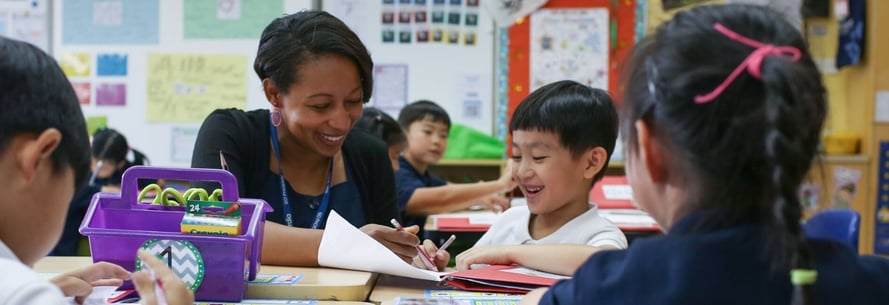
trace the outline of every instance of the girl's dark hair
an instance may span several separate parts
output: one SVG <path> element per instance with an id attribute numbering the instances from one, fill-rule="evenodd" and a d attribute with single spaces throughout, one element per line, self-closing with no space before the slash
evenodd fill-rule
<path id="1" fill-rule="evenodd" d="M 767 8 L 749 5 L 715 5 L 696 7 L 678 14 L 635 47 L 630 64 L 625 72 L 624 103 L 621 110 L 623 138 L 630 154 L 638 152 L 634 123 L 641 120 L 664 150 L 669 152 L 666 164 L 681 175 L 688 192 L 688 210 L 723 210 L 726 217 L 712 217 L 697 227 L 702 230 L 742 223 L 764 223 L 768 228 L 766 253 L 771 254 L 774 269 L 784 273 L 792 269 L 816 269 L 800 226 L 801 208 L 797 191 L 815 157 L 821 128 L 826 115 L 825 89 L 800 32 L 779 14 Z M 753 40 L 776 46 L 789 46 L 799 49 L 801 57 L 796 61 L 781 55 L 766 55 L 761 64 L 761 80 L 744 71 L 713 101 L 697 104 L 694 97 L 712 92 L 756 49 L 723 35 L 713 27 L 716 23 Z M 815 303 L 811 284 L 796 286 L 793 303 Z"/>
<path id="2" fill-rule="evenodd" d="M 373 63 L 369 53 L 356 34 L 352 31 L 340 20 L 324 11 L 302 11 L 275 19 L 266 27 L 262 33 L 254 65 L 254 70 L 261 81 L 267 78 L 283 93 L 287 93 L 291 85 L 298 81 L 299 69 L 307 62 L 329 55 L 338 55 L 352 60 L 356 65 L 361 81 L 363 99 L 365 103 L 372 97 L 373 81 Z"/>
<path id="3" fill-rule="evenodd" d="M 606 168 L 613 152 L 618 132 L 618 116 L 611 98 L 606 91 L 588 86 L 572 81 L 565 80 L 548 84 L 534 91 L 521 102 L 516 109 L 510 122 L 509 129 L 510 134 L 517 130 L 530 130 L 553 133 L 557 135 L 561 146 L 569 150 L 574 157 L 578 157 L 585 151 L 599 146 L 606 150 L 608 157 L 602 169 Z M 594 176 L 593 183 L 601 179 L 606 171 L 602 170 Z"/>
<path id="4" fill-rule="evenodd" d="M 74 188 L 78 189 L 85 184 L 89 176 L 90 162 L 88 151 L 89 145 L 85 122 L 75 93 L 69 81 L 53 58 L 33 45 L 21 41 L 0 37 L 0 156 L 4 153 L 12 139 L 16 136 L 29 133 L 38 134 L 50 128 L 58 129 L 62 136 L 57 148 L 51 153 L 52 167 L 56 174 L 68 168 L 72 169 L 74 177 Z"/>
<path id="5" fill-rule="evenodd" d="M 367 131 L 384 141 L 389 147 L 406 141 L 405 135 L 399 124 L 390 116 L 384 112 L 376 108 L 371 107 L 367 107 L 363 109 L 362 115 L 353 127 Z"/>
<path id="6" fill-rule="evenodd" d="M 116 130 L 108 128 L 101 128 L 94 133 L 91 151 L 93 157 L 98 160 L 109 160 L 113 161 L 115 165 L 122 161 L 126 162 L 124 167 L 118 171 L 121 173 L 131 166 L 140 165 L 146 165 L 148 161 L 146 156 L 141 152 L 129 147 L 127 139 Z M 131 151 L 133 155 L 133 161 L 127 160 L 127 155 Z"/>

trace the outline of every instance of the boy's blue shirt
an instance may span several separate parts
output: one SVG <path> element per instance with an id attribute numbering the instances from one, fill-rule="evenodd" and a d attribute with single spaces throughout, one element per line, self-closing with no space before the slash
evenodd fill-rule
<path id="1" fill-rule="evenodd" d="M 756 224 L 735 225 L 701 232 L 696 230 L 702 215 L 698 213 L 685 217 L 675 224 L 666 236 L 638 240 L 625 250 L 599 252 L 591 257 L 574 275 L 572 280 L 561 281 L 552 287 L 542 298 L 540 304 L 751 304 L 790 304 L 793 289 L 787 271 L 773 271 L 771 262 L 765 255 L 763 247 L 767 232 L 765 226 Z M 819 304 L 889 304 L 889 260 L 874 256 L 857 256 L 850 248 L 835 241 L 809 239 L 809 244 L 818 274 L 814 289 Z"/>
<path id="2" fill-rule="evenodd" d="M 428 173 L 419 173 L 403 156 L 399 156 L 399 170 L 395 171 L 396 193 L 396 202 L 401 221 L 404 226 L 418 225 L 420 229 L 418 236 L 422 237 L 423 229 L 426 220 L 426 216 L 411 216 L 405 215 L 405 209 L 412 195 L 417 188 L 441 186 L 448 183 L 442 179 Z"/>

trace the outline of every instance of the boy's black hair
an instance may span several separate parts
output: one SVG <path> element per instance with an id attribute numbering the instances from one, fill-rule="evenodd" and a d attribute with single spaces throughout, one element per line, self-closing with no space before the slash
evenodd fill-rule
<path id="1" fill-rule="evenodd" d="M 384 141 L 389 147 L 406 141 L 405 135 L 400 125 L 390 116 L 384 112 L 376 108 L 370 107 L 365 107 L 363 110 L 362 115 L 356 123 L 354 128 L 362 129 L 374 135 Z"/>
<path id="2" fill-rule="evenodd" d="M 0 154 L 4 153 L 13 137 L 27 133 L 38 134 L 50 128 L 58 129 L 62 136 L 60 143 L 51 156 L 54 171 L 59 172 L 70 166 L 74 173 L 75 189 L 79 189 L 85 182 L 88 176 L 90 167 L 89 144 L 85 123 L 76 95 L 68 80 L 54 59 L 33 45 L 16 40 L 0 37 Z"/>
<path id="3" fill-rule="evenodd" d="M 363 100 L 366 104 L 372 95 L 373 83 L 373 64 L 370 54 L 357 35 L 340 20 L 324 11 L 302 11 L 274 19 L 262 32 L 254 65 L 254 70 L 261 81 L 267 78 L 283 93 L 287 93 L 291 85 L 299 81 L 299 69 L 307 62 L 329 55 L 337 55 L 342 56 L 354 62 L 358 71 L 361 82 Z"/>
<path id="4" fill-rule="evenodd" d="M 608 156 L 602 170 L 594 176 L 593 183 L 599 181 L 604 175 L 615 146 L 618 130 L 618 116 L 611 98 L 606 91 L 581 84 L 573 81 L 565 80 L 548 84 L 534 91 L 520 103 L 516 109 L 510 122 L 509 129 L 510 134 L 518 130 L 526 130 L 553 133 L 557 135 L 561 146 L 569 150 L 575 158 L 580 156 L 583 152 L 596 147 L 601 147 L 605 149 Z"/>
<path id="5" fill-rule="evenodd" d="M 407 130 L 412 123 L 424 120 L 428 118 L 435 122 L 440 122 L 445 124 L 449 129 L 451 126 L 451 121 L 447 112 L 440 105 L 428 100 L 418 100 L 404 107 L 400 112 L 398 118 L 398 122 L 404 130 Z"/>
<path id="6" fill-rule="evenodd" d="M 762 224 L 770 229 L 765 251 L 771 256 L 777 271 L 788 272 L 792 269 L 815 269 L 800 223 L 802 211 L 797 191 L 814 160 L 827 108 L 821 77 L 807 49 L 807 45 L 800 32 L 777 12 L 756 5 L 714 5 L 696 7 L 677 14 L 674 19 L 660 26 L 655 34 L 646 38 L 635 47 L 627 70 L 621 120 L 628 155 L 638 153 L 635 123 L 641 120 L 666 153 L 667 164 L 688 187 L 689 209 L 722 211 L 725 217 L 710 217 L 696 229 L 703 230 L 748 223 Z M 756 49 L 716 30 L 717 23 L 742 36 L 769 45 L 799 49 L 800 56 L 796 61 L 784 55 L 768 53 L 760 62 L 746 62 Z M 712 101 L 697 103 L 694 98 L 714 90 L 745 61 L 748 65 L 759 64 L 760 78 L 743 71 Z M 795 286 L 792 303 L 814 304 L 813 284 Z"/>

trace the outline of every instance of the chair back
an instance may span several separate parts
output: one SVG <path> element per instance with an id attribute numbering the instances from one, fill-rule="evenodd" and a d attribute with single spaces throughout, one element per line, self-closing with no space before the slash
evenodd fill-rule
<path id="1" fill-rule="evenodd" d="M 835 240 L 851 247 L 855 253 L 858 253 L 858 247 L 860 220 L 860 216 L 858 212 L 852 210 L 838 209 L 831 209 L 818 212 L 810 218 L 802 225 L 807 237 Z"/>

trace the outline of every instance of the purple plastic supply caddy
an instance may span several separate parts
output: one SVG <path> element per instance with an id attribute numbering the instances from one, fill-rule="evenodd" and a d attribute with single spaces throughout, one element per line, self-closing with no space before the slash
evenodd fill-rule
<path id="1" fill-rule="evenodd" d="M 242 300 L 246 291 L 245 274 L 249 280 L 255 279 L 259 269 L 265 220 L 265 214 L 273 210 L 264 200 L 239 198 L 237 183 L 235 177 L 227 171 L 216 169 L 194 169 L 133 166 L 123 174 L 120 194 L 100 193 L 94 195 L 79 230 L 84 235 L 89 238 L 90 248 L 94 262 L 107 261 L 121 266 L 130 271 L 135 271 L 136 252 L 146 241 L 154 239 L 188 241 L 200 252 L 204 267 L 203 281 L 195 292 L 195 299 L 205 301 L 225 301 L 238 302 Z M 179 207 L 142 204 L 137 203 L 138 179 L 158 179 L 219 182 L 223 190 L 222 200 L 241 203 L 243 225 L 241 234 L 234 236 L 184 234 L 180 232 L 180 223 L 186 207 Z"/>

